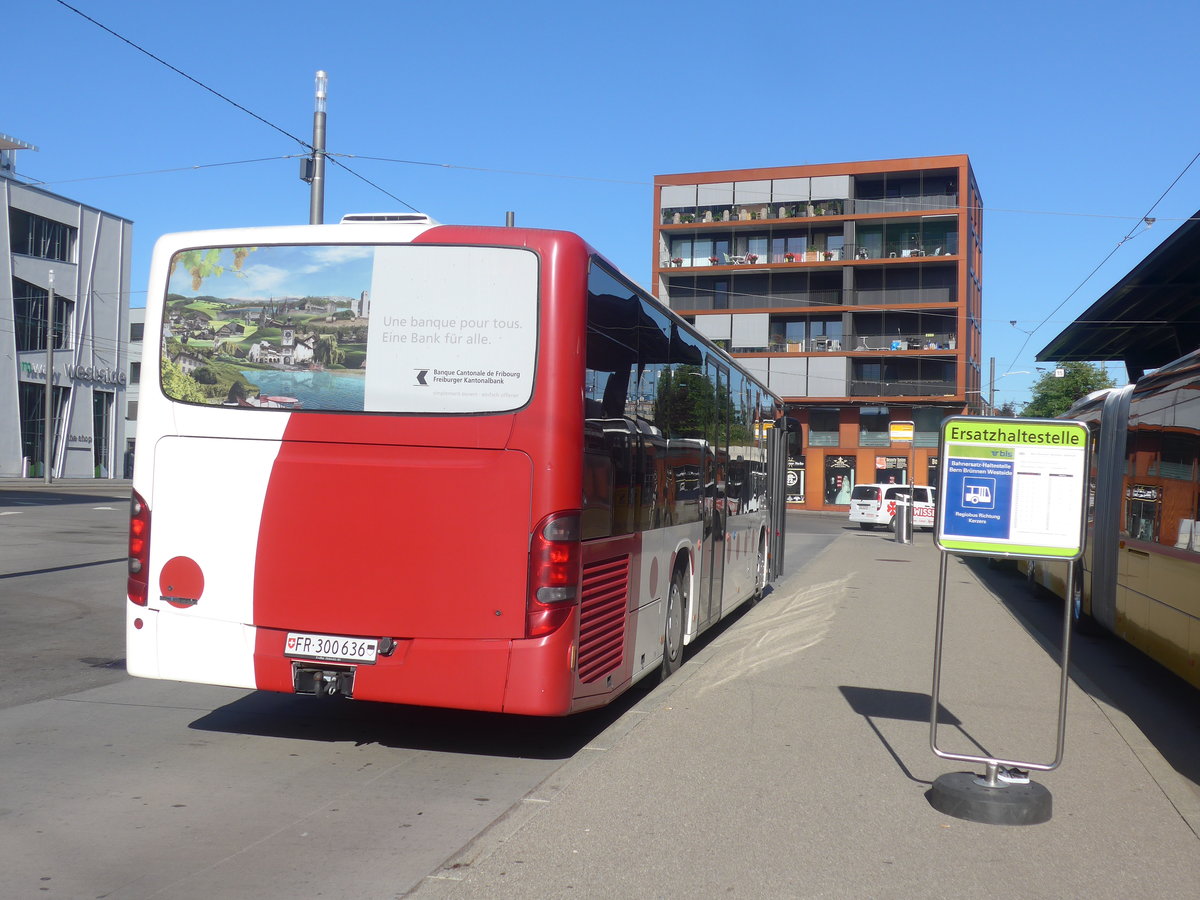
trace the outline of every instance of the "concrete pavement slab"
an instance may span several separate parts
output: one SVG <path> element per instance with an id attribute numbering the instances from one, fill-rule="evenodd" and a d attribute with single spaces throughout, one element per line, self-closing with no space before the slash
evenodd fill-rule
<path id="1" fill-rule="evenodd" d="M 1138 746 L 1137 729 L 1073 682 L 1070 686 L 1065 762 L 1058 770 L 1033 775 L 1053 795 L 1053 817 L 1045 824 L 1017 827 L 985 825 L 944 816 L 924 796 L 939 774 L 983 768 L 939 759 L 930 751 L 928 726 L 939 555 L 925 533 L 906 546 L 879 532 L 847 532 L 708 645 L 637 707 L 413 892 L 416 897 L 691 896 L 704 897 L 1125 897 L 1150 893 L 1191 896 L 1200 882 L 1200 841 L 1183 813 L 1187 801 L 1165 765 L 1156 772 L 1153 747 Z M 939 745 L 960 752 L 1050 762 L 1055 752 L 1059 662 L 959 559 L 948 559 L 947 612 Z"/>

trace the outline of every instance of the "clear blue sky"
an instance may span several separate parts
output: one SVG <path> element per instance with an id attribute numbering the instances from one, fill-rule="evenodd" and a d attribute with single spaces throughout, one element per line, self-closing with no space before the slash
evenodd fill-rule
<path id="1" fill-rule="evenodd" d="M 640 284 L 650 282 L 652 178 L 662 173 L 964 153 L 970 156 L 985 201 L 984 378 L 992 355 L 998 372 L 1031 371 L 997 379 L 996 402 L 1027 400 L 1037 351 L 1200 207 L 1200 162 L 1179 177 L 1200 149 L 1200 123 L 1194 100 L 1200 5 L 1195 0 L 971 3 L 879 2 L 829 3 L 614 0 L 605 3 L 359 0 L 341 2 L 214 0 L 200 4 L 71 0 L 71 5 L 291 135 L 311 140 L 314 72 L 329 71 L 328 150 L 408 162 L 341 159 L 378 189 L 331 165 L 327 171 L 326 222 L 348 212 L 405 209 L 394 197 L 447 223 L 503 224 L 506 210 L 515 210 L 518 225 L 576 230 Z M 53 0 L 24 0 L 5 14 L 4 42 L 9 62 L 0 131 L 40 147 L 18 154 L 18 174 L 60 194 L 134 220 L 133 306 L 143 305 L 150 248 L 161 233 L 214 227 L 308 222 L 308 186 L 298 179 L 297 142 L 204 90 Z M 1177 177 L 1148 230 L 1135 226 Z M 1135 233 L 1086 284 L 1079 285 L 1131 230 Z"/>

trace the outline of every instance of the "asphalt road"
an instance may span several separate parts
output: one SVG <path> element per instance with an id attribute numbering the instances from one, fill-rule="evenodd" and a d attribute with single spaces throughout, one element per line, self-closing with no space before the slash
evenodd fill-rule
<path id="1" fill-rule="evenodd" d="M 335 701 L 134 679 L 123 672 L 123 634 L 127 490 L 96 484 L 30 490 L 0 485 L 0 643 L 10 680 L 0 705 L 0 897 L 120 898 L 393 897 L 402 894 L 476 836 L 567 761 L 587 751 L 654 686 L 641 684 L 608 709 L 563 720 L 532 720 L 482 714 Z M 841 517 L 792 517 L 786 568 L 792 573 L 846 526 Z"/>
<path id="2" fill-rule="evenodd" d="M 4 658 L 7 685 L 0 695 L 0 709 L 50 698 L 125 679 L 123 610 L 120 604 L 126 575 L 128 491 L 65 488 L 54 492 L 0 488 L 0 658 Z"/>

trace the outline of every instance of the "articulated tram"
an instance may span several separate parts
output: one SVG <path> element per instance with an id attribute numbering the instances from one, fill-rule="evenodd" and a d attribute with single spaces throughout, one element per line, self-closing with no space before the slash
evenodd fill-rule
<path id="1" fill-rule="evenodd" d="M 1077 404 L 1062 417 L 1088 422 L 1093 442 L 1088 538 L 1073 606 L 1082 621 L 1095 623 L 1139 649 L 1196 687 L 1200 687 L 1200 392 L 1200 353 L 1199 349 L 1123 387 L 1095 393 Z M 1045 587 L 1063 597 L 1067 570 L 1064 563 L 1032 562 L 1027 571 L 1032 587 Z"/>

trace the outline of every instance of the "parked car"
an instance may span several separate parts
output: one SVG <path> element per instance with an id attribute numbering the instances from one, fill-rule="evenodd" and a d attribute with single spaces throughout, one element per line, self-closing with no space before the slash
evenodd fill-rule
<path id="1" fill-rule="evenodd" d="M 859 484 L 853 488 L 850 502 L 849 521 L 859 523 L 860 529 L 871 530 L 878 524 L 891 529 L 898 506 L 897 500 L 902 497 L 914 497 L 913 522 L 914 527 L 933 529 L 935 521 L 936 488 L 927 485 Z"/>

